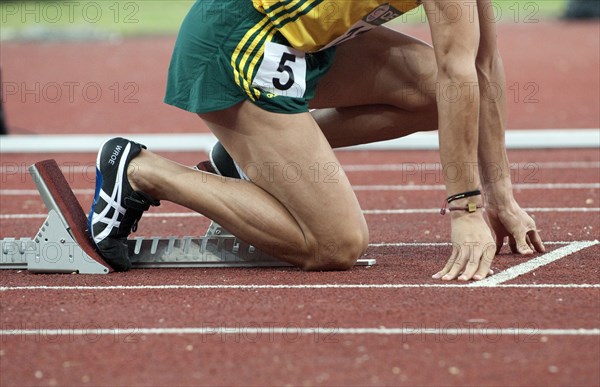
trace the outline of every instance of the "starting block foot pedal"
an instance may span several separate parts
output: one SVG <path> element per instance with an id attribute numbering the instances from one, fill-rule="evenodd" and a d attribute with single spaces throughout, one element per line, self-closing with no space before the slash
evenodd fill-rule
<path id="1" fill-rule="evenodd" d="M 20 241 L 2 240 L 2 263 L 9 261 L 14 262 L 18 255 L 24 256 L 29 271 L 40 273 L 70 273 L 75 272 L 83 274 L 107 274 L 111 269 L 96 251 L 87 227 L 87 217 L 55 160 L 46 160 L 35 164 L 28 169 L 48 210 L 48 216 L 33 241 L 34 245 Z"/>

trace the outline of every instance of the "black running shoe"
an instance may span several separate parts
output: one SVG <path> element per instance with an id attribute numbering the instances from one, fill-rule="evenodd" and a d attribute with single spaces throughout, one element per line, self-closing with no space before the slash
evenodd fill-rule
<path id="1" fill-rule="evenodd" d="M 149 195 L 142 192 L 133 190 L 127 178 L 127 168 L 131 160 L 138 155 L 145 146 L 123 138 L 114 138 L 104 143 L 97 156 L 96 169 L 96 184 L 95 195 L 88 220 L 91 235 L 100 253 L 108 264 L 116 271 L 126 271 L 132 268 L 128 253 L 127 238 L 132 231 L 136 231 L 138 222 L 144 211 L 148 210 L 150 206 L 158 206 L 161 202 L 153 200 Z"/>
<path id="2" fill-rule="evenodd" d="M 213 147 L 209 153 L 209 160 L 200 163 L 195 167 L 199 170 L 231 178 L 241 179 L 238 167 L 232 158 L 219 141 Z"/>

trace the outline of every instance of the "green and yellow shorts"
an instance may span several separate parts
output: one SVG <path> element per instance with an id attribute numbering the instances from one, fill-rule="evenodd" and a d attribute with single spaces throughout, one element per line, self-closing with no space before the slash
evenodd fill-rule
<path id="1" fill-rule="evenodd" d="M 335 53 L 334 47 L 315 53 L 305 53 L 289 47 L 289 43 L 272 25 L 268 18 L 253 7 L 251 0 L 197 0 L 183 22 L 175 46 L 169 70 L 165 102 L 169 104 L 194 113 L 204 113 L 226 109 L 248 99 L 264 110 L 279 113 L 299 113 L 308 111 L 308 103 L 314 96 L 318 82 L 332 66 Z"/>

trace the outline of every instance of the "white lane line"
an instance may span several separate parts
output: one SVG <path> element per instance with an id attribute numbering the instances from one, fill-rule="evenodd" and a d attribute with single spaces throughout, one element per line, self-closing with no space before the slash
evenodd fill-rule
<path id="1" fill-rule="evenodd" d="M 451 243 L 447 242 L 383 242 L 381 243 L 373 243 L 369 244 L 369 247 L 377 248 L 378 247 L 432 247 L 447 246 L 451 246 Z M 585 241 L 545 241 L 543 245 L 566 245 L 570 244 L 574 242 L 587 242 Z"/>
<path id="2" fill-rule="evenodd" d="M 429 209 L 382 209 L 364 210 L 363 213 L 367 215 L 385 215 L 408 214 L 418 214 L 435 213 L 440 214 L 440 208 L 431 208 Z M 524 210 L 528 212 L 600 212 L 600 207 L 582 207 L 572 208 L 561 207 L 557 208 L 525 208 Z"/>
<path id="3" fill-rule="evenodd" d="M 89 152 L 96 153 L 103 142 L 113 136 L 109 134 L 71 134 L 67 135 L 40 135 L 6 136 L 2 139 L 2 153 L 44 153 Z M 506 130 L 506 149 L 589 148 L 600 148 L 600 130 L 596 128 L 582 129 L 569 128 L 567 129 L 531 130 Z M 171 152 L 198 151 L 208 152 L 217 140 L 212 134 L 206 133 L 195 134 L 183 133 L 132 134 L 128 138 L 146 145 L 153 151 L 167 151 Z M 376 150 L 427 149 L 434 150 L 438 149 L 438 132 L 419 132 L 403 138 L 341 149 L 342 150 Z"/>
<path id="4" fill-rule="evenodd" d="M 367 246 L 370 248 L 393 247 L 450 247 L 452 243 L 446 242 L 383 242 L 379 243 L 371 243 Z M 571 244 L 575 242 L 595 242 L 589 241 L 544 241 L 544 246 L 559 245 L 567 245 Z M 14 238 L 17 240 L 20 238 Z"/>
<path id="5" fill-rule="evenodd" d="M 167 328 L 108 328 L 78 329 L 74 328 L 56 329 L 0 329 L 0 336 L 86 336 L 90 337 L 124 335 L 243 335 L 258 339 L 259 335 L 269 335 L 269 339 L 274 335 L 280 335 L 288 339 L 292 338 L 297 339 L 301 336 L 360 335 L 412 336 L 419 335 L 449 335 L 456 336 L 460 335 L 511 336 L 596 336 L 600 335 L 600 329 L 595 328 L 589 329 L 554 329 L 526 328 L 498 328 L 494 327 L 484 328 L 469 327 L 455 328 L 456 324 L 449 325 L 448 328 L 424 328 L 412 323 L 400 328 L 354 328 L 332 327 L 280 327 L 274 326 L 260 327 L 256 326 L 240 327 L 207 326 L 195 327 Z"/>
<path id="6" fill-rule="evenodd" d="M 532 271 L 538 268 L 549 264 L 560 259 L 584 249 L 595 245 L 599 243 L 598 241 L 588 241 L 586 242 L 574 242 L 566 246 L 562 247 L 518 265 L 512 267 L 504 271 L 500 272 L 481 281 L 471 283 L 467 286 L 474 287 L 496 286 L 505 282 Z"/>
<path id="7" fill-rule="evenodd" d="M 369 244 L 369 247 L 426 247 L 447 246 L 451 246 L 451 243 L 447 242 L 385 242 L 383 243 L 373 243 Z M 566 245 L 570 244 L 574 242 L 589 242 L 587 241 L 545 241 L 543 245 Z"/>
<path id="8" fill-rule="evenodd" d="M 441 185 L 354 185 L 353 187 L 354 191 L 426 191 L 445 190 L 445 186 Z M 554 189 L 552 190 L 563 189 L 600 189 L 600 183 L 551 183 L 547 184 L 514 184 L 513 187 L 516 190 L 547 190 Z"/>
<path id="9" fill-rule="evenodd" d="M 451 246 L 451 243 L 447 242 L 384 242 L 380 243 L 372 243 L 368 245 L 372 248 L 385 247 L 442 247 Z M 567 245 L 572 243 L 576 241 L 545 241 L 543 244 L 547 246 L 552 245 Z M 586 242 L 584 241 L 578 241 L 581 242 Z"/>
<path id="10" fill-rule="evenodd" d="M 8 286 L 0 287 L 0 292 L 13 291 L 35 291 L 39 290 L 48 291 L 80 291 L 99 290 L 97 291 L 124 290 L 308 290 L 315 289 L 319 290 L 328 289 L 414 289 L 435 288 L 472 290 L 469 285 L 459 284 L 453 284 L 296 284 L 298 285 L 289 284 L 271 285 L 267 284 L 229 285 L 185 285 L 181 284 L 173 285 L 116 285 L 94 286 Z M 546 288 L 567 289 L 600 289 L 600 284 L 498 284 L 490 287 L 498 288 L 515 289 Z"/>
<path id="11" fill-rule="evenodd" d="M 429 209 L 389 209 L 385 210 L 377 209 L 362 211 L 366 215 L 398 215 L 421 214 L 439 214 L 440 208 L 431 208 Z M 560 213 L 564 212 L 575 213 L 587 213 L 600 212 L 600 207 L 579 207 L 575 208 L 524 208 L 525 211 L 532 213 Z M 144 218 L 204 218 L 204 215 L 193 212 L 151 212 L 144 214 Z M 48 214 L 0 214 L 0 220 L 36 219 L 45 219 Z"/>
<path id="12" fill-rule="evenodd" d="M 444 185 L 353 185 L 354 191 L 442 191 L 446 189 Z M 546 184 L 513 184 L 514 190 L 531 190 L 566 189 L 600 189 L 600 183 L 550 183 Z M 38 196 L 39 192 L 33 189 L 1 189 L 0 196 Z M 94 189 L 72 189 L 76 195 L 94 195 Z"/>
<path id="13" fill-rule="evenodd" d="M 342 164 L 343 170 L 347 172 L 368 172 L 391 171 L 399 171 L 407 173 L 424 172 L 428 172 L 442 169 L 441 163 L 433 163 L 403 162 L 402 163 L 380 164 Z M 532 162 L 510 163 L 511 170 L 523 170 L 524 173 L 531 173 L 541 169 L 596 169 L 600 168 L 600 162 L 570 161 L 560 161 L 556 162 Z M 91 179 L 95 179 L 95 171 L 96 167 L 95 162 L 83 163 L 76 163 L 70 162 L 67 165 L 59 165 L 62 172 L 69 176 L 83 173 L 86 178 Z M 29 164 L 22 162 L 4 162 L 0 167 L 0 174 L 14 175 L 29 174 L 28 169 Z"/>
<path id="14" fill-rule="evenodd" d="M 39 196 L 39 191 L 34 189 L 0 189 L 0 196 Z M 73 193 L 77 195 L 94 195 L 94 189 L 72 189 Z"/>
<path id="15" fill-rule="evenodd" d="M 558 149 L 581 148 L 600 148 L 600 129 L 594 128 L 592 129 L 562 129 L 540 130 L 506 130 L 506 149 L 536 149 L 553 148 Z M 438 132 L 419 132 L 403 138 L 352 147 L 345 149 L 352 150 L 397 150 L 401 149 L 418 150 L 435 150 L 439 149 Z"/>
<path id="16" fill-rule="evenodd" d="M 427 163 L 405 162 L 404 163 L 384 164 L 370 164 L 342 165 L 343 170 L 347 172 L 371 172 L 398 171 L 412 174 L 442 170 L 441 163 Z M 510 163 L 511 170 L 523 170 L 523 173 L 531 173 L 541 169 L 596 169 L 600 168 L 600 162 L 586 162 L 574 161 L 570 162 L 538 162 L 516 163 Z"/>
<path id="17" fill-rule="evenodd" d="M 10 220 L 29 219 L 43 219 L 47 218 L 48 214 L 0 214 L 0 220 Z"/>

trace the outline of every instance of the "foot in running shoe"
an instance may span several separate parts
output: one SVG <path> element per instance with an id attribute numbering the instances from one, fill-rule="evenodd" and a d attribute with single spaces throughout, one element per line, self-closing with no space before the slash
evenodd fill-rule
<path id="1" fill-rule="evenodd" d="M 161 203 L 155 200 L 148 195 L 139 191 L 134 191 L 127 178 L 127 169 L 132 159 L 138 155 L 145 146 L 123 138 L 114 138 L 104 143 L 98 154 L 96 165 L 96 190 L 88 221 L 91 235 L 100 253 L 108 264 L 116 271 L 126 271 L 132 268 L 128 253 L 127 238 L 131 232 L 135 232 L 139 221 L 144 211 L 148 210 L 150 206 L 157 206 Z"/>
<path id="2" fill-rule="evenodd" d="M 247 178 L 220 142 L 217 142 L 213 147 L 209 153 L 209 160 L 201 162 L 196 166 L 196 169 L 226 177 L 247 180 Z"/>

